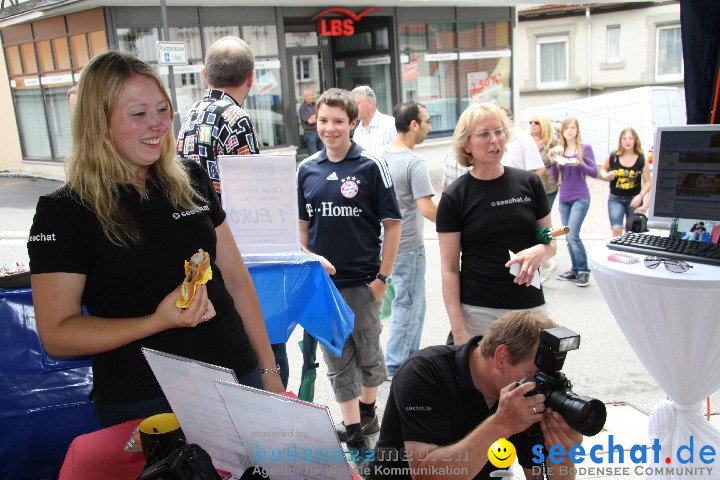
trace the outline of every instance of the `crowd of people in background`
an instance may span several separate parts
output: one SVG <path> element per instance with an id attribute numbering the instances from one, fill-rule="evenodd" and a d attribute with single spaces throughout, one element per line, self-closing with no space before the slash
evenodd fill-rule
<path id="1" fill-rule="evenodd" d="M 424 104 L 410 101 L 395 105 L 391 115 L 380 112 L 371 86 L 359 86 L 350 92 L 333 87 L 319 94 L 307 86 L 298 110 L 308 154 L 296 170 L 301 248 L 320 262 L 355 315 L 354 328 L 339 357 L 321 346 L 329 379 L 344 420 L 336 427 L 339 439 L 360 453 L 359 468 L 372 448 L 367 435 L 381 431 L 378 447 L 401 447 L 409 441 L 420 450 L 440 441 L 456 442 L 466 435 L 484 435 L 477 423 L 494 416 L 507 421 L 507 407 L 528 414 L 501 433 L 511 437 L 537 421 L 558 443 L 570 446 L 580 437 L 525 387 L 515 389 L 514 382 L 526 377 L 540 330 L 555 326 L 546 315 L 543 288 L 555 268 L 556 241 L 548 235 L 555 200 L 563 223 L 571 228 L 566 240 L 572 268 L 555 277 L 586 288 L 591 274 L 580 232 L 591 201 L 587 178 L 598 178 L 595 151 L 583 141 L 578 119 L 567 116 L 556 130 L 548 116 L 533 114 L 526 129 L 513 124 L 512 112 L 491 103 L 471 103 L 459 118 L 445 162 L 440 200 L 435 199 L 426 159 L 414 149 L 432 132 L 430 116 Z M 243 104 L 254 83 L 254 55 L 248 44 L 236 37 L 223 37 L 209 47 L 202 72 L 208 90 L 190 109 L 175 139 L 172 130 L 172 105 L 160 78 L 149 65 L 125 53 L 109 52 L 93 58 L 67 96 L 72 109 L 73 150 L 68 163 L 68 183 L 56 193 L 40 198 L 32 232 L 56 232 L 69 242 L 29 242 L 38 330 L 47 351 L 61 355 L 93 355 L 95 412 L 104 426 L 170 409 L 140 352 L 144 346 L 234 369 L 240 382 L 277 393 L 287 388 L 289 369 L 284 343 L 270 346 L 254 287 L 225 220 L 218 164 L 221 155 L 260 153 L 253 123 Z M 608 154 L 598 176 L 609 183 L 608 213 L 613 236 L 621 235 L 627 219 L 645 207 L 651 184 L 649 166 L 634 128 L 621 131 L 616 149 Z M 442 292 L 451 330 L 446 347 L 419 351 L 426 311 L 424 221 L 437 222 Z M 174 307 L 179 281 L 172 272 L 200 246 L 210 254 L 215 280 L 201 287 L 187 310 Z M 456 416 L 443 394 L 470 386 L 493 403 L 472 422 L 447 432 L 440 426 Z M 399 399 L 416 397 L 421 387 L 438 395 L 429 400 L 438 410 L 417 415 L 401 411 Z M 380 385 L 392 378 L 390 410 L 381 424 L 375 403 Z M 389 340 L 383 349 L 379 308 L 383 297 L 390 306 Z M 182 222 L 157 224 L 157 217 L 178 209 L 197 211 Z M 472 468 L 488 473 L 486 438 Z M 341 215 L 329 214 L 320 206 L 327 203 L 352 206 Z M 155 275 L 138 277 L 133 269 L 140 257 Z M 518 351 L 507 346 L 519 337 L 526 344 Z M 138 290 L 145 293 L 134 302 L 121 302 Z M 458 394 L 457 405 L 477 400 Z M 701 221 L 690 233 L 705 233 Z M 91 315 L 81 316 L 81 299 Z"/>

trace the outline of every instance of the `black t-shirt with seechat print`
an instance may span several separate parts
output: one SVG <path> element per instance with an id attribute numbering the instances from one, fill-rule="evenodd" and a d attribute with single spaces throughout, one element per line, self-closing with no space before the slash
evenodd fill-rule
<path id="1" fill-rule="evenodd" d="M 139 244 L 129 248 L 112 244 L 104 234 L 97 216 L 82 204 L 67 186 L 40 198 L 28 242 L 31 273 L 36 274 L 62 272 L 86 275 L 82 303 L 91 315 L 106 318 L 144 317 L 153 313 L 163 298 L 179 286 L 184 277 L 184 262 L 201 248 L 210 254 L 213 277 L 207 284 L 208 295 L 217 313 L 216 317 L 193 328 L 180 328 L 167 330 L 110 351 L 93 356 L 94 387 L 102 404 L 134 402 L 162 396 L 162 392 L 141 352 L 142 346 L 234 369 L 239 376 L 256 367 L 257 362 L 231 296 L 225 287 L 222 273 L 214 262 L 216 255 L 216 228 L 225 221 L 225 213 L 220 206 L 207 173 L 198 163 L 184 161 L 194 186 L 204 199 L 196 199 L 197 209 L 182 211 L 177 209 L 167 200 L 161 187 L 150 179 L 147 184 L 147 198 L 143 198 L 132 188 L 121 188 L 120 201 L 123 210 L 134 223 L 141 239 Z"/>

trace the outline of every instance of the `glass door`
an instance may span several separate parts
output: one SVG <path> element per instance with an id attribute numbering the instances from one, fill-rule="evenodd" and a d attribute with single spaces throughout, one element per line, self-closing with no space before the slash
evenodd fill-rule
<path id="1" fill-rule="evenodd" d="M 305 101 L 305 95 L 312 91 L 312 100 L 315 101 L 324 90 L 324 72 L 322 59 L 319 51 L 291 54 L 290 62 L 293 70 L 293 91 L 295 102 L 295 112 L 299 112 L 299 108 Z M 298 113 L 296 120 L 300 151 L 307 154 L 307 144 L 304 131 Z"/>

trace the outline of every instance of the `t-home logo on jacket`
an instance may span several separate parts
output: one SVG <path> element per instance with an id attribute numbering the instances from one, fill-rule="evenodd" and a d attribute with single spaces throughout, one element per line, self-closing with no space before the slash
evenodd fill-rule
<path id="1" fill-rule="evenodd" d="M 306 204 L 306 209 L 309 217 L 313 217 L 316 212 L 319 216 L 328 217 L 358 217 L 362 214 L 362 209 L 358 207 L 346 206 L 337 206 L 333 205 L 333 202 L 322 202 L 320 206 L 314 209 L 311 204 Z"/>

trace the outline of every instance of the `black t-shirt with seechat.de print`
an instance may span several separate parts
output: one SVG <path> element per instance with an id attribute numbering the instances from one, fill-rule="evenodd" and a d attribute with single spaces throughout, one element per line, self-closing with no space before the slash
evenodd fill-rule
<path id="1" fill-rule="evenodd" d="M 184 277 L 184 262 L 201 248 L 210 254 L 213 277 L 207 284 L 208 295 L 217 313 L 216 317 L 193 328 L 170 329 L 92 357 L 95 389 L 102 404 L 127 403 L 160 397 L 162 393 L 140 349 L 146 347 L 234 369 L 237 375 L 243 375 L 256 367 L 257 362 L 232 298 L 224 285 L 222 273 L 214 262 L 216 255 L 216 228 L 225 221 L 225 214 L 218 202 L 208 175 L 201 166 L 194 162 L 184 161 L 194 187 L 205 198 L 196 200 L 197 209 L 182 211 L 175 208 L 166 198 L 160 186 L 149 180 L 147 186 L 147 198 L 142 198 L 133 188 L 121 188 L 120 201 L 123 210 L 134 223 L 140 235 L 140 243 L 129 248 L 112 244 L 104 234 L 96 215 L 82 204 L 67 186 L 40 198 L 28 242 L 31 273 L 36 274 L 62 272 L 86 275 L 82 303 L 91 315 L 107 318 L 143 317 L 153 313 L 163 298 L 179 286 Z"/>

